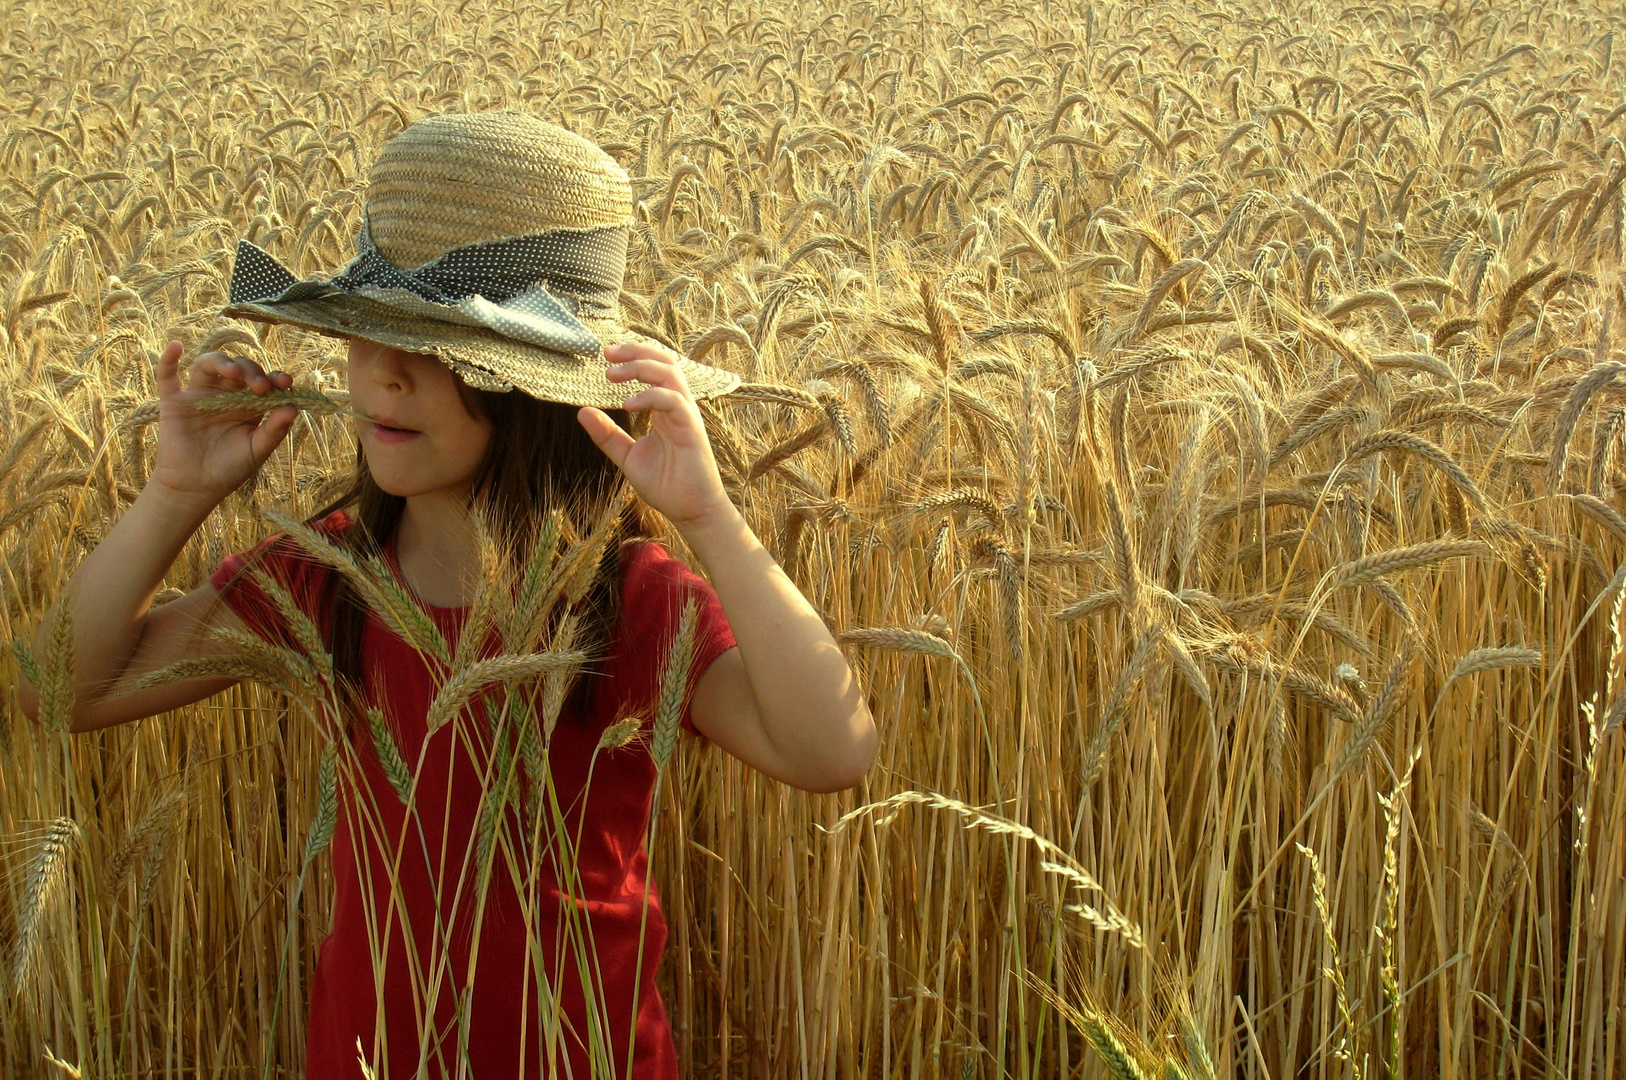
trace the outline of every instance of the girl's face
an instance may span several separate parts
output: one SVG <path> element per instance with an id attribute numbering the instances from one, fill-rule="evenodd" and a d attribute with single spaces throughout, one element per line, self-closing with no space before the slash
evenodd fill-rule
<path id="1" fill-rule="evenodd" d="M 363 452 L 375 483 L 388 494 L 407 497 L 445 490 L 466 496 L 493 432 L 490 421 L 474 416 L 465 406 L 458 383 L 450 369 L 433 356 L 409 352 L 352 337 L 349 348 L 349 383 L 352 409 L 372 419 L 358 422 Z"/>

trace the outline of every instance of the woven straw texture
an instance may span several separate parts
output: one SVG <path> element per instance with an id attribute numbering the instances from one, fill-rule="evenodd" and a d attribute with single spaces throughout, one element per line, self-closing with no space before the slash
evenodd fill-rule
<path id="1" fill-rule="evenodd" d="M 369 173 L 367 197 L 375 246 L 393 264 L 410 270 L 456 246 L 555 228 L 587 228 L 631 222 L 631 186 L 624 169 L 588 139 L 545 121 L 515 111 L 434 116 L 415 123 L 385 144 Z"/>
<path id="2" fill-rule="evenodd" d="M 599 229 L 631 223 L 631 188 L 625 171 L 589 139 L 517 111 L 439 115 L 412 124 L 384 145 L 370 171 L 365 211 L 376 252 L 402 270 L 415 270 L 457 248 L 561 229 Z M 427 316 L 421 303 L 390 304 L 374 296 L 337 292 L 314 298 L 243 298 L 225 308 L 222 314 L 301 327 L 339 337 L 354 337 L 439 358 L 473 386 L 493 390 L 518 389 L 539 399 L 617 409 L 637 387 L 611 383 L 605 376 L 606 362 L 598 352 L 565 353 L 481 327 Z M 617 302 L 604 305 L 604 290 L 574 294 L 568 285 L 554 285 L 554 291 L 579 303 L 578 321 L 604 344 L 659 343 L 626 327 Z M 740 384 L 738 375 L 680 357 L 679 363 L 696 398 L 727 394 Z M 612 262 L 618 269 L 624 258 L 626 230 L 617 230 L 621 246 Z"/>
<path id="3" fill-rule="evenodd" d="M 616 409 L 642 384 L 611 383 L 604 374 L 608 363 L 600 356 L 569 356 L 515 342 L 485 329 L 425 319 L 361 296 L 335 296 L 316 301 L 285 303 L 272 308 L 261 305 L 240 305 L 234 314 L 251 319 L 294 325 L 342 338 L 354 337 L 440 358 L 473 387 L 494 390 L 516 388 L 538 399 Z M 741 383 L 738 374 L 680 357 L 679 364 L 696 399 L 726 395 Z M 580 318 L 605 344 L 630 343 L 661 345 L 659 341 L 629 329 L 617 319 L 596 319 L 585 315 Z"/>

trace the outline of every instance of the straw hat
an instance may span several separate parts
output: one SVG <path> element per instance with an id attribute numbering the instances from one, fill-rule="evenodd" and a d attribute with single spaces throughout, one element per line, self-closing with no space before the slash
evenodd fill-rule
<path id="1" fill-rule="evenodd" d="M 520 390 L 543 400 L 618 409 L 631 391 L 606 379 L 602 345 L 627 342 L 659 343 L 626 328 L 619 304 L 631 218 L 631 186 L 625 171 L 594 143 L 559 126 L 516 111 L 437 115 L 410 125 L 384 145 L 370 172 L 356 257 L 336 275 L 299 280 L 267 252 L 246 240 L 239 241 L 224 314 L 299 326 L 340 337 L 355 337 L 439 358 L 468 383 L 483 390 Z M 741 380 L 730 372 L 682 358 L 680 364 L 696 399 L 729 393 Z"/>

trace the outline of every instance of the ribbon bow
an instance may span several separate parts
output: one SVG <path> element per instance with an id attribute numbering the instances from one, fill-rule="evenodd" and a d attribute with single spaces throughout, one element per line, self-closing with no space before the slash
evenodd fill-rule
<path id="1" fill-rule="evenodd" d="M 410 271 L 394 265 L 377 250 L 371 235 L 369 216 L 364 212 L 355 258 L 332 279 L 298 279 L 265 250 L 246 240 L 239 240 L 229 291 L 230 303 L 268 306 L 345 294 L 359 296 L 434 320 L 487 328 L 503 336 L 566 354 L 598 353 L 602 342 L 578 317 L 584 310 L 614 318 L 625 264 L 627 226 L 619 225 L 584 230 L 556 229 L 459 246 Z"/>

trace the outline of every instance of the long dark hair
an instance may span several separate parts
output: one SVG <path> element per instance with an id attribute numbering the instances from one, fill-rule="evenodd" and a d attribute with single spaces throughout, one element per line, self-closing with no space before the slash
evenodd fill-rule
<path id="1" fill-rule="evenodd" d="M 608 511 L 625 481 L 616 466 L 600 451 L 576 419 L 577 407 L 539 400 L 519 391 L 495 392 L 473 388 L 454 375 L 459 393 L 471 414 L 491 422 L 492 435 L 472 485 L 471 502 L 483 509 L 503 549 L 522 559 L 547 512 L 556 508 L 568 515 L 582 536 Z M 618 517 L 584 601 L 578 647 L 598 656 L 609 643 L 620 614 L 621 552 L 628 543 L 651 535 L 642 503 L 634 497 Z M 361 640 L 367 614 L 365 605 L 343 574 L 328 574 L 319 603 L 322 626 L 333 661 L 338 687 L 352 718 L 365 697 L 361 667 Z M 346 508 L 356 525 L 333 541 L 359 554 L 378 556 L 400 523 L 406 498 L 386 493 L 374 481 L 358 441 L 354 474 L 345 490 L 308 520 L 312 523 Z M 589 702 L 598 680 L 585 673 L 573 687 L 565 712 L 579 711 Z M 607 410 L 610 417 L 627 429 L 630 415 L 623 410 Z"/>

